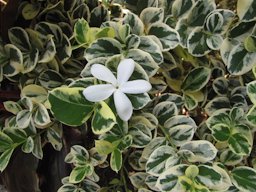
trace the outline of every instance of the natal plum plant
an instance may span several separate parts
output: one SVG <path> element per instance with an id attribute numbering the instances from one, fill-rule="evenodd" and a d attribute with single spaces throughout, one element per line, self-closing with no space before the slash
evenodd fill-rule
<path id="1" fill-rule="evenodd" d="M 25 22 L 8 30 L 8 39 L 0 40 L 0 75 L 1 89 L 12 84 L 16 90 L 21 90 L 18 98 L 10 100 L 5 98 L 3 105 L 7 115 L 1 117 L 0 144 L 0 170 L 5 171 L 13 160 L 15 151 L 20 151 L 44 160 L 44 150 L 49 142 L 56 151 L 67 150 L 62 160 L 71 165 L 69 175 L 61 175 L 63 184 L 58 184 L 56 189 L 49 190 L 61 192 L 91 192 L 126 191 L 151 192 L 155 191 L 176 192 L 211 192 L 256 191 L 256 157 L 255 153 L 256 97 L 256 1 L 246 0 L 238 0 L 236 10 L 221 7 L 221 1 L 207 0 L 118 0 L 111 1 L 83 0 L 33 0 L 21 2 L 18 14 Z M 72 139 L 70 147 L 64 133 L 68 131 Z M 79 135 L 79 140 L 73 139 L 72 135 Z"/>

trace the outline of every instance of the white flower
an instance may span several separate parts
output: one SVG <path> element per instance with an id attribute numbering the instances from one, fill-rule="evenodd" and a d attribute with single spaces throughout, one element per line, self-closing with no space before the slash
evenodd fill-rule
<path id="1" fill-rule="evenodd" d="M 93 85 L 88 87 L 84 89 L 83 94 L 87 100 L 94 102 L 98 102 L 109 98 L 113 93 L 114 97 L 114 102 L 116 110 L 120 118 L 125 121 L 129 120 L 131 116 L 133 111 L 133 107 L 131 102 L 125 94 L 138 94 L 147 92 L 151 89 L 151 85 L 148 81 L 140 79 L 136 80 L 128 81 L 134 70 L 135 66 L 133 59 L 123 59 L 119 64 L 117 70 L 117 79 L 113 74 L 108 68 L 100 64 L 96 64 L 92 65 L 91 70 L 91 74 L 96 78 L 103 81 L 107 82 L 109 84 L 103 84 Z"/>

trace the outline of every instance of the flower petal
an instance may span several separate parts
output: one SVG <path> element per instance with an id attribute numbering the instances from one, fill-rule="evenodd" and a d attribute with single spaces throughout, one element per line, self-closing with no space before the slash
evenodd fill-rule
<path id="1" fill-rule="evenodd" d="M 119 88 L 123 93 L 134 94 L 138 94 L 148 92 L 152 87 L 150 83 L 148 81 L 144 80 L 132 80 L 134 81 L 129 81 L 125 83 Z"/>
<path id="2" fill-rule="evenodd" d="M 84 96 L 88 101 L 95 102 L 101 101 L 106 99 L 111 96 L 116 89 L 112 84 L 100 84 L 98 85 L 94 85 L 90 86 L 83 90 L 83 94 Z"/>
<path id="3" fill-rule="evenodd" d="M 102 80 L 112 84 L 115 86 L 117 85 L 117 81 L 116 78 L 113 74 L 108 68 L 103 65 L 99 64 L 94 64 L 93 66 L 92 64 L 91 70 L 91 74 L 96 78 L 100 80 Z"/>
<path id="4" fill-rule="evenodd" d="M 121 61 L 118 66 L 117 71 L 117 81 L 119 85 L 119 86 L 123 84 L 123 83 L 128 81 L 134 70 L 135 66 L 134 60 L 130 59 L 125 59 Z"/>
<path id="5" fill-rule="evenodd" d="M 117 113 L 119 116 L 123 121 L 127 121 L 131 118 L 133 110 L 132 104 L 128 97 L 122 92 L 120 90 L 116 90 L 114 93 L 114 101 Z"/>

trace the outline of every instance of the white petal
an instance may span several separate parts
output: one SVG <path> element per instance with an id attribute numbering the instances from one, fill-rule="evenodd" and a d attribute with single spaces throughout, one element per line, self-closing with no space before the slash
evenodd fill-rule
<path id="1" fill-rule="evenodd" d="M 132 80 L 134 81 L 129 81 L 125 83 L 119 88 L 123 93 L 134 94 L 138 94 L 148 92 L 152 87 L 150 83 L 148 81 L 144 80 Z"/>
<path id="2" fill-rule="evenodd" d="M 117 85 L 117 81 L 115 76 L 113 74 L 108 68 L 103 65 L 99 64 L 94 64 L 93 66 L 92 64 L 91 70 L 91 74 L 96 78 L 100 80 L 101 80 L 105 81 L 114 85 Z"/>
<path id="3" fill-rule="evenodd" d="M 117 71 L 117 79 L 119 86 L 123 84 L 123 83 L 128 81 L 134 70 L 135 65 L 134 60 L 130 59 L 125 59 L 121 61 L 118 66 Z"/>
<path id="4" fill-rule="evenodd" d="M 131 118 L 133 110 L 132 104 L 128 97 L 122 92 L 118 90 L 116 90 L 114 94 L 114 101 L 117 113 L 122 120 L 127 121 Z"/>
<path id="5" fill-rule="evenodd" d="M 116 89 L 112 84 L 101 84 L 97 85 L 94 85 L 90 86 L 83 90 L 83 94 L 85 98 L 89 101 L 96 102 L 104 100 L 111 96 Z"/>

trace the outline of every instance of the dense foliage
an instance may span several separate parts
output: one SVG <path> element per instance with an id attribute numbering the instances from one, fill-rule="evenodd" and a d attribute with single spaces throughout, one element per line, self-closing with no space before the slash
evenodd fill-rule
<path id="1" fill-rule="evenodd" d="M 104 0 L 100 2 L 96 0 L 32 0 L 23 2 L 19 8 L 20 15 L 28 24 L 26 28 L 18 26 L 10 28 L 8 34 L 8 41 L 0 40 L 0 82 L 10 82 L 20 89 L 20 100 L 4 102 L 5 110 L 13 114 L 5 117 L 0 134 L 0 171 L 5 170 L 15 149 L 20 148 L 25 153 L 31 153 L 39 159 L 43 158 L 43 150 L 45 143 L 51 143 L 54 150 L 61 150 L 64 144 L 63 129 L 73 129 L 91 136 L 88 146 L 76 145 L 72 146 L 64 161 L 73 166 L 69 176 L 64 178 L 58 192 L 78 192 L 137 191 L 141 192 L 160 191 L 188 191 L 195 192 L 221 191 L 234 192 L 238 191 L 249 192 L 256 191 L 256 156 L 254 144 L 254 136 L 256 121 L 256 1 L 246 0 L 238 0 L 236 10 L 219 8 L 214 0 L 120 0 L 112 1 Z M 106 98 L 92 99 L 87 89 L 96 85 L 105 86 L 116 86 Z M 139 85 L 123 88 L 120 79 L 123 74 L 126 82 L 150 83 L 152 87 L 150 91 L 142 89 Z M 127 115 L 123 116 L 122 108 L 127 102 L 131 103 L 132 116 Z M 121 69 L 121 63 L 127 64 L 128 73 Z M 120 97 L 126 98 L 125 102 L 117 104 Z M 134 61 L 134 69 L 129 69 L 128 64 Z M 101 73 L 92 67 L 104 68 Z M 112 176 L 102 175 L 104 171 Z M 141 89 L 130 91 L 137 86 Z"/>

